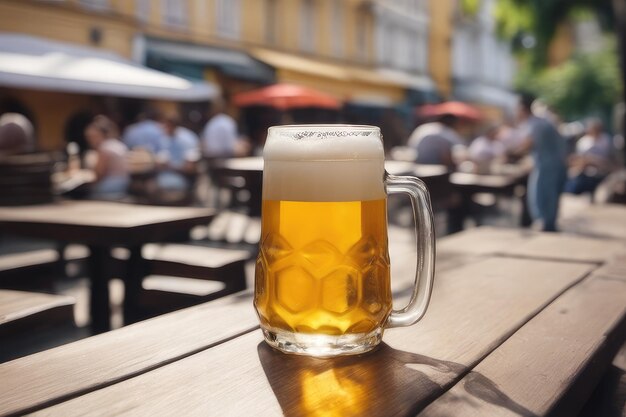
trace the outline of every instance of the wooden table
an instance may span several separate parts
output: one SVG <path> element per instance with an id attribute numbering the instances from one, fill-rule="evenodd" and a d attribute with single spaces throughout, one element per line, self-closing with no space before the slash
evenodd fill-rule
<path id="1" fill-rule="evenodd" d="M 615 238 L 626 239 L 626 206 L 618 204 L 593 204 L 577 213 L 562 216 L 559 220 L 560 227 L 565 231 L 589 236 Z"/>
<path id="2" fill-rule="evenodd" d="M 522 166 L 516 169 L 509 169 L 506 173 L 489 175 L 461 172 L 455 172 L 450 175 L 450 182 L 453 188 L 460 193 L 462 201 L 460 205 L 457 209 L 451 211 L 450 215 L 455 218 L 450 220 L 460 225 L 469 211 L 472 195 L 479 193 L 489 193 L 498 196 L 515 196 L 517 187 L 523 187 L 523 192 L 517 195 L 522 205 L 522 210 L 518 225 L 526 227 L 530 225 L 532 221 L 530 215 L 526 202 L 526 186 L 530 172 L 530 168 Z"/>
<path id="3" fill-rule="evenodd" d="M 626 279 L 620 271 L 626 270 L 625 241 L 578 237 L 572 244 L 571 236 L 490 229 L 481 229 L 440 240 L 439 265 L 431 306 L 423 321 L 412 327 L 387 330 L 379 350 L 360 356 L 325 360 L 285 355 L 270 349 L 262 340 L 248 291 L 0 365 L 0 415 L 28 413 L 50 416 L 114 415 L 163 415 L 346 416 L 511 416 L 576 415 L 624 337 L 626 310 Z M 392 243 L 392 265 L 399 266 L 392 279 L 398 306 L 407 300 L 411 281 L 409 239 Z M 580 257 L 582 247 L 593 247 L 586 258 Z"/>
<path id="4" fill-rule="evenodd" d="M 262 157 L 248 157 L 244 158 L 232 158 L 214 162 L 218 165 L 217 169 L 226 170 L 230 176 L 240 176 L 244 179 L 245 187 L 250 193 L 249 203 L 251 210 L 251 215 L 260 215 L 260 211 L 262 198 L 262 175 L 264 163 Z M 411 175 L 416 176 L 424 181 L 429 189 L 433 201 L 438 202 L 442 199 L 448 197 L 450 189 L 448 177 L 449 177 L 447 167 L 439 165 L 418 165 L 412 162 L 396 161 L 385 161 L 385 168 L 391 175 Z"/>
<path id="5" fill-rule="evenodd" d="M 111 259 L 110 251 L 113 246 L 125 246 L 131 250 L 125 281 L 124 311 L 127 317 L 133 317 L 141 282 L 141 246 L 146 243 L 167 241 L 187 232 L 194 226 L 208 223 L 215 213 L 210 209 L 159 207 L 106 202 L 84 201 L 67 201 L 54 204 L 5 208 L 0 208 L 0 228 L 5 232 L 64 242 L 88 244 L 90 251 L 89 255 L 92 329 L 96 332 L 107 331 L 110 327 L 109 293 L 108 284 Z"/>

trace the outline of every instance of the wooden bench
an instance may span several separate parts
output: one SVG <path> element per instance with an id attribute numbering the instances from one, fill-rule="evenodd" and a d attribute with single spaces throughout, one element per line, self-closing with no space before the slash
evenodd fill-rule
<path id="1" fill-rule="evenodd" d="M 142 254 L 144 261 L 143 272 L 142 291 L 140 298 L 141 307 L 146 310 L 149 316 L 160 314 L 211 300 L 246 289 L 245 263 L 253 256 L 250 252 L 242 250 L 224 249 L 202 246 L 183 244 L 148 244 L 143 247 Z M 118 249 L 114 254 L 117 259 L 122 259 L 128 256 Z"/>
<path id="2" fill-rule="evenodd" d="M 88 256 L 88 251 L 86 247 L 79 245 L 70 245 L 56 249 L 40 249 L 8 254 L 0 255 L 0 288 L 11 289 L 38 289 L 51 288 L 52 280 L 57 277 L 65 275 L 76 275 L 81 268 L 76 262 L 84 261 Z"/>
<path id="3" fill-rule="evenodd" d="M 8 290 L 0 290 L 0 337 L 2 349 L 0 349 L 0 363 L 21 354 L 30 353 L 40 348 L 51 348 L 51 340 L 45 340 L 48 331 L 59 331 L 74 328 L 74 315 L 73 310 L 75 302 L 72 297 L 40 293 Z"/>

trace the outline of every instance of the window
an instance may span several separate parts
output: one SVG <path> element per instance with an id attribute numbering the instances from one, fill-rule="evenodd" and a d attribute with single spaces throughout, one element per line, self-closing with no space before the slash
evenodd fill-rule
<path id="1" fill-rule="evenodd" d="M 278 0 L 265 0 L 265 39 L 268 44 L 276 44 L 278 39 L 278 25 L 280 20 L 278 14 Z"/>
<path id="2" fill-rule="evenodd" d="M 357 59 L 363 62 L 369 60 L 368 35 L 368 28 L 367 16 L 364 12 L 360 12 L 357 14 L 356 31 L 356 39 L 357 55 Z"/>
<path id="3" fill-rule="evenodd" d="M 109 1 L 107 0 L 80 0 L 80 4 L 85 7 L 89 9 L 101 11 L 109 10 L 110 8 Z"/>
<path id="4" fill-rule="evenodd" d="M 302 0 L 302 4 L 300 20 L 300 46 L 303 51 L 309 52 L 313 52 L 315 48 L 315 33 L 316 21 L 314 0 Z"/>
<path id="5" fill-rule="evenodd" d="M 188 17 L 186 6 L 187 4 L 186 2 L 177 0 L 161 0 L 161 4 L 162 18 L 163 23 L 169 26 L 186 27 L 188 23 L 187 17 Z"/>
<path id="6" fill-rule="evenodd" d="M 135 7 L 135 14 L 138 20 L 145 22 L 149 20 L 151 8 L 151 0 L 136 0 Z"/>
<path id="7" fill-rule="evenodd" d="M 379 51 L 379 64 L 384 66 L 390 64 L 391 56 L 391 46 L 392 42 L 391 37 L 391 31 L 387 25 L 380 22 L 378 31 L 379 35 L 378 36 L 377 50 Z"/>
<path id="8" fill-rule="evenodd" d="M 409 32 L 409 36 L 413 38 L 409 44 L 409 60 L 408 65 L 409 69 L 414 70 L 420 70 L 422 66 L 421 57 L 422 42 L 422 38 L 418 32 Z"/>
<path id="9" fill-rule="evenodd" d="M 330 9 L 331 13 L 331 17 L 330 21 L 332 26 L 331 30 L 332 54 L 340 58 L 344 53 L 344 41 L 343 36 L 345 27 L 344 26 L 344 8 L 343 0 L 333 0 L 332 6 Z"/>
<path id="10" fill-rule="evenodd" d="M 239 36 L 240 20 L 240 0 L 216 0 L 217 14 L 216 12 L 217 20 L 216 24 L 218 35 L 228 38 L 236 38 Z"/>

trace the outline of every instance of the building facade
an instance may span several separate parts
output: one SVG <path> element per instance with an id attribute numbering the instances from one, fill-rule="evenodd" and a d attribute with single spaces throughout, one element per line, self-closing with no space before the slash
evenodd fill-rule
<path id="1" fill-rule="evenodd" d="M 452 96 L 456 99 L 473 103 L 483 108 L 486 113 L 492 117 L 501 116 L 503 111 L 511 111 L 515 105 L 516 97 L 511 90 L 516 66 L 509 42 L 498 38 L 496 31 L 496 24 L 493 12 L 495 0 L 481 0 L 477 13 L 471 16 L 463 12 L 459 1 L 454 11 L 453 22 L 452 49 Z"/>
<path id="2" fill-rule="evenodd" d="M 274 82 L 288 82 L 308 86 L 336 96 L 350 105 L 383 108 L 403 105 L 405 109 L 439 98 L 456 98 L 493 106 L 507 105 L 514 64 L 508 46 L 496 38 L 491 10 L 494 0 L 483 0 L 477 17 L 461 16 L 456 0 L 0 0 L 0 32 L 12 32 L 104 49 L 141 64 L 193 80 L 206 80 L 219 85 L 227 98 L 239 92 Z M 9 89 L 0 87 L 0 111 L 17 107 L 1 105 L 5 101 L 17 102 L 30 111 L 36 125 L 45 131 L 40 144 L 45 148 L 59 148 L 67 139 L 67 120 L 82 109 L 93 108 L 97 111 L 134 110 L 140 105 L 133 102 L 119 102 L 116 98 Z M 174 110 L 178 105 L 170 102 L 152 102 L 163 110 Z M 49 103 L 64 103 L 54 107 Z"/>

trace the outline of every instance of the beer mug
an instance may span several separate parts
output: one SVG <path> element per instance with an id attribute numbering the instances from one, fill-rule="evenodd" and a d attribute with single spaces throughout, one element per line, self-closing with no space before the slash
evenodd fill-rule
<path id="1" fill-rule="evenodd" d="M 254 303 L 266 341 L 269 345 L 284 352 L 323 357 L 362 353 L 370 350 L 380 343 L 384 328 L 412 325 L 421 319 L 428 306 L 433 285 L 435 246 L 432 211 L 428 192 L 423 182 L 417 178 L 393 176 L 385 173 L 383 144 L 379 128 L 371 126 L 329 125 L 294 125 L 270 127 L 264 150 L 262 225 L 259 256 L 256 263 Z M 417 270 L 411 299 L 406 307 L 397 311 L 392 309 L 387 230 L 386 193 L 405 193 L 410 197 L 416 222 Z"/>

